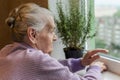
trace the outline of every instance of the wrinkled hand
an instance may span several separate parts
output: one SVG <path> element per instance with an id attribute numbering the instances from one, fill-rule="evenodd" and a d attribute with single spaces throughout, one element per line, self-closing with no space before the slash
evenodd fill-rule
<path id="1" fill-rule="evenodd" d="M 86 53 L 81 62 L 82 65 L 85 66 L 89 65 L 94 61 L 99 58 L 101 57 L 97 54 L 98 52 L 103 53 L 108 53 L 108 50 L 104 49 L 94 49 L 96 50 L 89 51 Z"/>
<path id="2" fill-rule="evenodd" d="M 89 65 L 91 66 L 99 66 L 101 68 L 101 72 L 102 72 L 106 70 L 107 70 L 107 69 L 106 65 L 102 62 L 93 62 L 93 63 Z"/>

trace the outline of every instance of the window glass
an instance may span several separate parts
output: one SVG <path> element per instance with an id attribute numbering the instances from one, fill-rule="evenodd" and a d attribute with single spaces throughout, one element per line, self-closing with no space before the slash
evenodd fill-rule
<path id="1" fill-rule="evenodd" d="M 96 48 L 105 48 L 109 50 L 109 54 L 108 52 L 109 57 L 115 58 L 116 59 L 120 59 L 120 0 L 95 0 L 95 15 L 96 29 L 97 33 L 96 35 L 95 44 Z"/>

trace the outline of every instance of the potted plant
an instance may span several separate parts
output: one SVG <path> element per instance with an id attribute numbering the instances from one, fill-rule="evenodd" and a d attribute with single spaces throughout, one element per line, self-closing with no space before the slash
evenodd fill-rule
<path id="1" fill-rule="evenodd" d="M 58 31 L 59 34 L 60 32 L 60 36 L 64 45 L 67 46 L 64 49 L 65 54 L 66 58 L 78 58 L 83 56 L 84 47 L 85 43 L 88 38 L 92 38 L 94 35 L 95 34 L 91 35 L 91 30 L 92 28 L 91 23 L 94 17 L 93 13 L 91 12 L 91 8 L 90 4 L 88 8 L 87 14 L 85 14 L 85 0 L 71 0 L 67 3 L 69 3 L 69 7 L 65 7 L 64 9 L 64 5 L 63 7 L 61 0 L 60 2 L 57 2 L 57 8 L 58 16 L 56 20 L 55 20 L 57 25 Z M 77 1 L 73 3 L 72 1 Z"/>

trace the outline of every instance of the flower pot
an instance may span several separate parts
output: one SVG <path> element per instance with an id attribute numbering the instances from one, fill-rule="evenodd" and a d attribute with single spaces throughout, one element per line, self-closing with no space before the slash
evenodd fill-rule
<path id="1" fill-rule="evenodd" d="M 84 55 L 83 54 L 84 49 L 80 49 L 72 48 L 64 48 L 65 55 L 66 59 L 71 58 L 80 58 Z"/>

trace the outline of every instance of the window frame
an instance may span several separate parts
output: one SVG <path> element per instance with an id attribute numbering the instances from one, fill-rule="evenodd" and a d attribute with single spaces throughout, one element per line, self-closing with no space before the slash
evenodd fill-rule
<path id="1" fill-rule="evenodd" d="M 120 66 L 120 61 L 112 58 L 101 55 L 100 57 L 101 58 L 97 60 L 104 62 L 108 69 L 108 71 L 112 72 L 116 74 L 120 75 L 120 68 L 119 70 Z"/>

